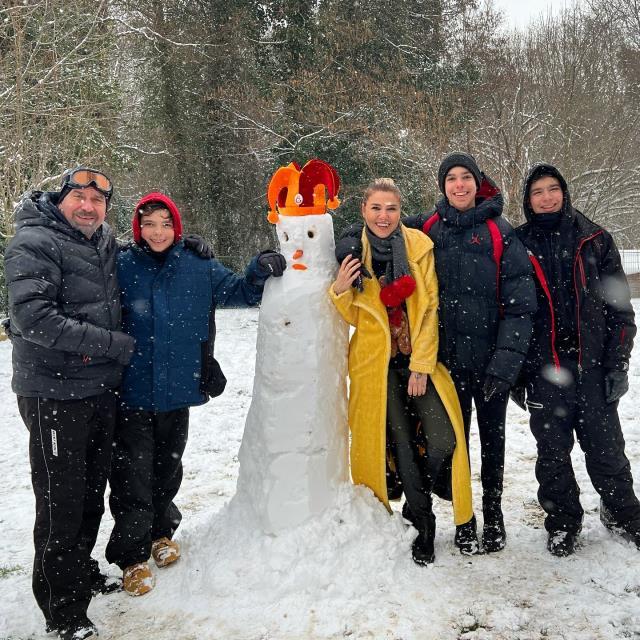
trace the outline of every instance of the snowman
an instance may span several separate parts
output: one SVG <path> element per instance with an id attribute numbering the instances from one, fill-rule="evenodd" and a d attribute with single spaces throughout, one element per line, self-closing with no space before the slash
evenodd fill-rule
<path id="1" fill-rule="evenodd" d="M 287 268 L 281 278 L 270 278 L 266 283 L 259 316 L 256 363 L 252 402 L 248 414 L 239 455 L 240 467 L 235 501 L 249 506 L 262 530 L 270 534 L 299 525 L 320 514 L 333 503 L 339 485 L 348 482 L 348 438 L 346 389 L 348 330 L 331 303 L 327 292 L 337 271 L 332 217 L 326 211 L 338 207 L 339 180 L 334 168 L 321 160 L 311 160 L 301 168 L 295 163 L 278 169 L 269 184 L 268 197 L 271 210 L 267 219 L 275 224 L 281 252 L 287 260 Z"/>

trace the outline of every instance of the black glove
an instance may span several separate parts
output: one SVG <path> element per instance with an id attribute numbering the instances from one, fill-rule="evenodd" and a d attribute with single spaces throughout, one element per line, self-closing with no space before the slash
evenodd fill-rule
<path id="1" fill-rule="evenodd" d="M 283 255 L 272 250 L 266 250 L 259 254 L 257 260 L 258 264 L 262 270 L 275 277 L 281 277 L 286 267 L 286 260 Z"/>
<path id="2" fill-rule="evenodd" d="M 607 403 L 612 403 L 620 399 L 629 389 L 628 375 L 626 371 L 612 370 L 605 375 L 605 399 Z"/>
<path id="3" fill-rule="evenodd" d="M 510 389 L 510 396 L 513 401 L 522 409 L 526 411 L 527 410 L 526 399 L 526 386 L 523 384 L 517 384 Z"/>
<path id="4" fill-rule="evenodd" d="M 510 390 L 510 383 L 500 378 L 491 375 L 487 375 L 483 387 L 484 400 L 487 402 L 496 394 L 500 395 Z"/>
<path id="5" fill-rule="evenodd" d="M 362 261 L 362 243 L 360 237 L 350 236 L 345 236 L 337 240 L 335 250 L 336 259 L 340 265 L 348 255 Z M 352 286 L 356 288 L 361 292 L 364 290 L 362 277 L 371 278 L 371 275 L 365 266 L 361 265 L 359 276 L 354 281 Z"/>
<path id="6" fill-rule="evenodd" d="M 194 253 L 199 257 L 205 259 L 210 259 L 215 256 L 211 247 L 203 237 L 195 234 L 189 234 L 182 237 L 183 241 L 185 247 Z"/>
<path id="7" fill-rule="evenodd" d="M 116 244 L 116 249 L 118 254 L 121 253 L 128 251 L 134 247 L 135 243 L 132 241 L 127 241 L 125 242 L 121 241 L 117 241 Z"/>

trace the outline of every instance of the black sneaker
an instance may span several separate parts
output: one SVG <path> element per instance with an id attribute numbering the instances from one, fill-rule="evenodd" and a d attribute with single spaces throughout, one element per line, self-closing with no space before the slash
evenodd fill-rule
<path id="1" fill-rule="evenodd" d="M 93 596 L 100 594 L 108 594 L 123 590 L 122 589 L 122 580 L 118 577 L 108 576 L 101 573 L 91 575 L 91 591 Z"/>
<path id="2" fill-rule="evenodd" d="M 87 638 L 97 637 L 98 633 L 97 628 L 88 619 L 83 622 L 75 623 L 63 628 L 58 628 L 58 635 L 61 640 L 84 640 Z"/>
<path id="3" fill-rule="evenodd" d="M 91 592 L 93 596 L 100 594 L 108 594 L 122 589 L 122 582 L 120 578 L 111 577 L 101 573 L 98 561 L 92 557 L 89 560 L 90 577 L 91 585 Z"/>
<path id="4" fill-rule="evenodd" d="M 461 554 L 466 555 L 475 555 L 479 553 L 480 549 L 477 536 L 476 527 L 476 519 L 474 515 L 471 520 L 465 524 L 456 526 L 456 531 L 454 541 Z"/>
<path id="5" fill-rule="evenodd" d="M 485 515 L 482 536 L 482 544 L 484 552 L 489 553 L 498 552 L 505 548 L 506 544 L 506 533 L 502 513 L 494 513 L 490 515 Z"/>
<path id="6" fill-rule="evenodd" d="M 578 534 L 562 530 L 558 531 L 553 531 L 548 533 L 547 550 L 553 555 L 557 557 L 566 557 L 572 555 L 575 551 Z"/>

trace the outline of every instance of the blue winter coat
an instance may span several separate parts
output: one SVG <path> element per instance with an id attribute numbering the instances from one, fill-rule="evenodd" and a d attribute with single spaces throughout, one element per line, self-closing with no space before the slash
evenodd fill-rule
<path id="1" fill-rule="evenodd" d="M 137 246 L 120 253 L 118 257 L 118 276 L 122 293 L 122 329 L 136 339 L 136 349 L 129 366 L 125 369 L 120 397 L 127 408 L 163 412 L 205 403 L 209 398 L 200 389 L 201 376 L 210 338 L 214 339 L 209 320 L 216 306 L 241 307 L 254 306 L 260 302 L 267 274 L 259 268 L 256 257 L 248 266 L 244 277 L 238 276 L 214 259 L 205 260 L 186 249 L 180 241 L 169 253 L 164 262 L 160 262 Z"/>

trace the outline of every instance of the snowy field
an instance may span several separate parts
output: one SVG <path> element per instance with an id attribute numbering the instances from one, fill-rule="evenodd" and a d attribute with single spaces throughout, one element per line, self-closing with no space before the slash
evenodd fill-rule
<path id="1" fill-rule="evenodd" d="M 588 480 L 579 452 L 574 460 L 586 512 L 581 546 L 573 557 L 558 559 L 546 552 L 543 515 L 537 503 L 534 473 L 535 447 L 524 411 L 509 405 L 504 509 L 509 544 L 502 553 L 470 558 L 461 556 L 453 545 L 454 528 L 449 503 L 437 503 L 436 564 L 424 569 L 411 562 L 410 545 L 416 531 L 406 527 L 398 513 L 391 517 L 364 488 L 345 487 L 339 505 L 320 520 L 272 539 L 245 527 L 240 513 L 226 505 L 234 493 L 238 469 L 237 454 L 251 397 L 258 312 L 254 310 L 218 311 L 217 355 L 229 380 L 224 396 L 193 410 L 183 485 L 177 501 L 185 517 L 177 535 L 185 555 L 176 565 L 157 571 L 157 587 L 139 599 L 120 593 L 94 598 L 88 612 L 104 639 L 153 640 L 196 639 L 271 640 L 324 638 L 418 640 L 476 639 L 515 640 L 553 639 L 574 640 L 640 638 L 640 551 L 608 533 L 598 521 L 598 498 Z M 28 434 L 21 421 L 10 385 L 10 343 L 0 343 L 0 477 L 4 478 L 0 502 L 0 640 L 46 639 L 42 617 L 30 593 L 33 505 L 27 451 Z M 631 365 L 631 391 L 621 401 L 621 416 L 638 492 L 640 488 L 640 346 Z M 116 575 L 119 570 L 103 561 L 104 547 L 113 521 L 105 515 L 95 554 L 105 570 Z M 472 433 L 473 489 L 478 496 L 478 433 Z"/>

